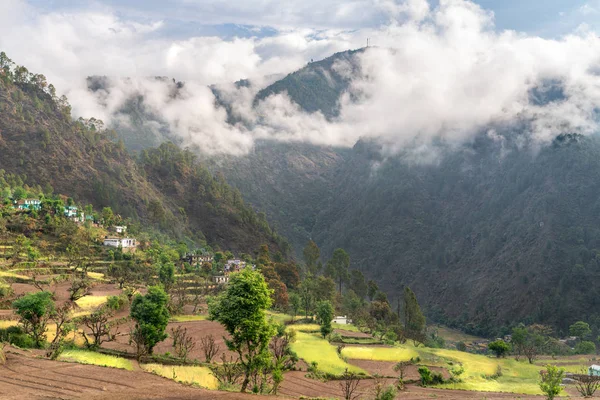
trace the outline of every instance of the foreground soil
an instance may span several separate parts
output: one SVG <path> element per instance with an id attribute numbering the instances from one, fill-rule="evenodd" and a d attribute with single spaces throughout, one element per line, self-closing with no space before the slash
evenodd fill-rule
<path id="1" fill-rule="evenodd" d="M 252 399 L 261 400 L 266 399 L 312 397 L 331 399 L 342 397 L 342 392 L 338 381 L 323 382 L 307 378 L 305 372 L 296 371 L 285 374 L 285 379 L 279 391 L 279 397 L 212 391 L 191 387 L 138 370 L 132 371 L 72 363 L 52 361 L 33 357 L 34 353 L 30 354 L 11 348 L 7 353 L 7 363 L 0 367 L 0 399 L 91 399 L 95 400 L 122 399 L 224 399 Z M 396 398 L 410 400 L 431 399 L 431 398 L 452 400 L 469 399 L 530 399 L 542 400 L 542 396 L 526 396 L 513 394 L 473 392 L 425 388 L 410 385 Z M 361 381 L 356 393 L 360 393 L 359 399 L 374 399 L 374 391 L 375 379 Z M 381 384 L 386 385 L 393 384 L 395 379 L 382 379 Z"/>
<path id="2" fill-rule="evenodd" d="M 8 353 L 6 365 L 0 366 L 0 399 L 123 399 L 246 399 L 260 399 L 265 397 L 235 393 L 211 391 L 186 386 L 164 378 L 140 371 L 128 371 L 117 369 L 31 358 L 20 354 Z"/>

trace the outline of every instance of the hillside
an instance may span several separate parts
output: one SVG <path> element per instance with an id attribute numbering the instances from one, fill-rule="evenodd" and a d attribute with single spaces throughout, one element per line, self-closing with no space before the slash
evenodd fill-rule
<path id="1" fill-rule="evenodd" d="M 545 322 L 562 329 L 577 319 L 600 320 L 598 289 L 586 284 L 599 275 L 596 257 L 599 225 L 597 207 L 600 143 L 597 137 L 560 136 L 555 143 L 540 150 L 518 144 L 523 127 L 513 127 L 503 132 L 508 141 L 501 147 L 485 136 L 452 152 L 439 144 L 436 165 L 416 161 L 410 152 L 383 160 L 378 146 L 361 141 L 352 149 L 327 148 L 305 144 L 259 142 L 252 153 L 241 157 L 220 157 L 206 160 L 212 171 L 221 171 L 228 182 L 239 189 L 244 199 L 257 209 L 265 212 L 268 222 L 291 241 L 297 258 L 310 238 L 319 244 L 326 260 L 337 246 L 349 251 L 353 267 L 361 269 L 367 277 L 376 280 L 393 300 L 406 284 L 415 289 L 429 316 L 436 320 L 483 335 L 495 335 L 505 327 L 521 322 Z M 353 57 L 361 50 L 337 54 L 322 61 L 313 62 L 259 92 L 255 103 L 273 93 L 285 92 L 307 112 L 320 111 L 330 119 L 337 115 L 338 99 L 351 82 L 338 73 L 340 64 L 357 65 Z M 551 91 L 542 96 L 532 91 L 532 102 L 547 102 L 561 95 Z"/>
<path id="2" fill-rule="evenodd" d="M 240 158 L 221 168 L 230 182 L 241 189 L 245 199 L 268 215 L 272 224 L 282 227 L 282 232 L 290 237 L 298 255 L 309 238 L 316 240 L 326 258 L 339 246 L 349 251 L 354 266 L 376 281 L 394 298 L 409 284 L 424 303 L 429 316 L 438 321 L 461 327 L 481 335 L 495 335 L 504 327 L 520 322 L 545 322 L 561 329 L 578 319 L 598 321 L 599 292 L 595 286 L 584 284 L 600 277 L 596 255 L 600 237 L 597 203 L 600 145 L 599 137 L 559 136 L 553 144 L 539 150 L 518 145 L 521 127 L 503 132 L 508 139 L 505 149 L 484 136 L 472 143 L 451 151 L 439 146 L 439 164 L 416 163 L 410 152 L 383 160 L 378 146 L 360 141 L 350 152 L 308 145 L 301 147 L 285 144 L 262 144 L 254 154 Z M 313 111 L 314 102 L 296 90 L 307 70 L 303 69 L 260 93 L 285 92 L 306 111 Z M 329 115 L 336 101 L 329 101 L 319 109 Z M 322 85 L 324 98 L 330 98 L 330 86 Z M 244 166 L 263 172 L 253 178 Z M 313 78 L 308 78 L 305 86 L 313 87 Z M 305 194 L 309 187 L 314 197 Z"/>
<path id="3" fill-rule="evenodd" d="M 177 237 L 242 252 L 255 251 L 262 243 L 268 243 L 273 250 L 280 250 L 279 243 L 286 242 L 273 234 L 266 223 L 260 221 L 256 214 L 239 199 L 234 198 L 234 191 L 221 180 L 215 179 L 207 169 L 173 145 L 153 151 L 159 156 L 138 161 L 129 154 L 115 132 L 104 128 L 102 122 L 94 119 L 73 121 L 70 115 L 70 107 L 66 98 L 57 98 L 52 85 L 48 85 L 43 75 L 30 74 L 24 67 L 15 66 L 4 59 L 0 71 L 0 169 L 19 176 L 30 186 L 38 185 L 48 192 L 69 193 L 78 203 L 89 203 L 98 209 L 109 206 L 124 217 L 128 217 Z M 193 180 L 190 176 L 202 178 Z"/>

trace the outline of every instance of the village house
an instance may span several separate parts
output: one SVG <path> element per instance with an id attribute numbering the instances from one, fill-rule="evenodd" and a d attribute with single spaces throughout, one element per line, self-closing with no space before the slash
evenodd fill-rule
<path id="1" fill-rule="evenodd" d="M 104 246 L 119 248 L 126 249 L 129 251 L 134 251 L 137 245 L 136 239 L 132 238 L 124 238 L 106 237 L 103 242 Z"/>
<path id="2" fill-rule="evenodd" d="M 225 273 L 239 272 L 243 269 L 248 265 L 246 261 L 243 261 L 239 259 L 232 259 L 227 261 L 223 268 Z M 253 265 L 250 266 L 254 269 L 256 267 Z"/>
<path id="3" fill-rule="evenodd" d="M 113 225 L 112 230 L 118 234 L 122 234 L 126 232 L 127 228 L 127 226 L 114 226 Z"/>
<path id="4" fill-rule="evenodd" d="M 346 316 L 337 316 L 332 320 L 332 324 L 333 323 L 344 325 L 351 324 L 352 322 L 353 321 Z"/>
<path id="5" fill-rule="evenodd" d="M 229 276 L 225 275 L 219 275 L 217 276 L 213 276 L 213 282 L 217 284 L 224 284 L 228 283 L 229 279 Z"/>
<path id="6" fill-rule="evenodd" d="M 21 199 L 23 200 L 18 200 L 16 203 L 17 209 L 22 211 L 41 210 L 41 201 L 38 199 Z"/>
<path id="7" fill-rule="evenodd" d="M 213 261 L 213 256 L 209 255 L 201 255 L 190 253 L 187 254 L 181 258 L 181 262 L 186 262 L 190 264 L 191 265 L 207 263 L 212 263 Z"/>
<path id="8" fill-rule="evenodd" d="M 85 218 L 85 216 L 83 212 L 79 212 L 78 207 L 74 206 L 68 206 L 64 208 L 64 216 L 76 222 L 84 222 Z"/>
<path id="9" fill-rule="evenodd" d="M 600 376 L 600 366 L 598 365 L 591 365 L 588 370 L 588 375 L 593 376 Z"/>

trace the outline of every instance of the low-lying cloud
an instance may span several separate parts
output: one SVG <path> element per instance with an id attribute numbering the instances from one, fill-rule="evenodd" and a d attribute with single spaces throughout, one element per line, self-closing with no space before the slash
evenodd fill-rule
<path id="1" fill-rule="evenodd" d="M 108 10 L 79 11 L 68 13 L 39 13 L 20 0 L 8 0 L 5 13 L 0 15 L 0 46 L 17 62 L 44 74 L 69 96 L 76 116 L 95 116 L 110 122 L 130 96 L 143 95 L 145 106 L 187 144 L 194 145 L 207 152 L 241 154 L 250 150 L 258 139 L 308 142 L 321 145 L 351 146 L 362 137 L 383 141 L 391 151 L 440 138 L 448 142 L 459 143 L 471 140 L 476 134 L 499 124 L 526 123 L 528 139 L 545 144 L 561 133 L 591 134 L 598 130 L 597 106 L 600 102 L 600 40 L 597 34 L 584 27 L 560 39 L 545 39 L 516 32 L 495 30 L 493 15 L 472 2 L 463 0 L 441 0 L 435 8 L 424 0 L 411 0 L 403 2 L 373 0 L 387 16 L 384 26 L 353 31 L 298 29 L 280 30 L 276 36 L 227 39 L 215 37 L 192 37 L 181 40 L 160 39 L 161 21 L 141 22 L 125 20 Z M 369 36 L 376 46 L 358 54 L 349 90 L 340 99 L 339 117 L 327 119 L 320 113 L 306 113 L 285 94 L 274 95 L 254 105 L 255 92 L 277 78 L 305 65 L 308 60 L 326 57 L 337 51 L 361 47 Z M 561 87 L 561 96 L 550 101 L 532 101 L 531 93 L 545 82 L 557 82 Z M 88 75 L 106 75 L 110 77 L 110 91 L 89 92 L 85 80 Z M 217 105 L 209 84 L 217 84 L 238 122 L 232 125 L 225 110 Z M 186 83 L 176 96 L 172 96 L 170 84 L 146 77 L 171 76 Z M 238 79 L 251 79 L 251 87 L 232 85 Z M 350 69 L 341 62 L 334 67 L 339 74 Z M 341 7 L 338 12 L 351 12 Z"/>

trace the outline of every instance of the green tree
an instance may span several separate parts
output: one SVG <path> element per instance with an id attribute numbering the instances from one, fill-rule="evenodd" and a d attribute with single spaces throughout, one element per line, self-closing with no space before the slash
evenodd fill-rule
<path id="1" fill-rule="evenodd" d="M 405 336 L 417 343 L 423 343 L 425 339 L 426 320 L 421 310 L 414 293 L 409 287 L 406 287 L 404 291 L 404 305 L 405 327 Z"/>
<path id="2" fill-rule="evenodd" d="M 289 311 L 292 316 L 292 322 L 295 318 L 297 314 L 298 315 L 302 307 L 302 300 L 300 296 L 296 293 L 292 291 L 289 295 Z"/>
<path id="3" fill-rule="evenodd" d="M 316 311 L 317 318 L 320 325 L 320 330 L 323 338 L 327 337 L 332 331 L 332 322 L 334 315 L 334 309 L 330 301 L 322 301 L 318 303 Z"/>
<path id="4" fill-rule="evenodd" d="M 594 342 L 588 341 L 579 341 L 581 342 L 577 343 L 574 350 L 576 354 L 595 354 L 596 352 L 596 346 Z"/>
<path id="5" fill-rule="evenodd" d="M 369 280 L 367 286 L 367 294 L 369 298 L 369 300 L 373 300 L 374 296 L 379 292 L 379 288 L 376 282 L 372 280 Z"/>
<path id="6" fill-rule="evenodd" d="M 20 317 L 20 321 L 24 327 L 24 331 L 32 337 L 37 347 L 41 347 L 45 341 L 45 335 L 47 323 L 55 309 L 55 305 L 52 299 L 52 293 L 45 291 L 33 293 L 27 294 L 20 298 L 14 301 L 12 305 L 16 313 Z"/>
<path id="7" fill-rule="evenodd" d="M 150 286 L 146 295 L 136 295 L 133 300 L 131 307 L 130 316 L 135 322 L 135 326 L 133 336 L 138 349 L 137 353 L 139 357 L 144 354 L 152 354 L 154 346 L 168 337 L 165 332 L 170 316 L 167 307 L 168 297 L 164 290 L 159 286 Z"/>
<path id="8" fill-rule="evenodd" d="M 252 375 L 269 364 L 270 358 L 268 347 L 271 340 L 275 333 L 275 327 L 267 321 L 265 311 L 272 305 L 271 292 L 262 274 L 248 268 L 238 273 L 232 274 L 226 289 L 217 297 L 212 299 L 209 303 L 209 319 L 220 322 L 230 335 L 230 339 L 226 339 L 226 344 L 229 350 L 237 353 L 245 374 L 241 389 L 242 393 L 246 391 Z"/>
<path id="9" fill-rule="evenodd" d="M 363 274 L 360 270 L 354 269 L 350 272 L 349 289 L 355 292 L 355 293 L 359 298 L 363 299 L 367 296 L 368 290 L 367 283 Z"/>
<path id="10" fill-rule="evenodd" d="M 578 340 L 582 341 L 589 336 L 592 332 L 591 328 L 590 328 L 589 324 L 583 321 L 578 321 L 570 326 L 569 329 L 569 333 L 573 336 L 574 336 L 578 338 Z"/>
<path id="11" fill-rule="evenodd" d="M 350 260 L 349 256 L 345 250 L 339 248 L 334 251 L 331 259 L 327 263 L 325 270 L 326 270 L 326 275 L 339 282 L 339 293 L 342 294 L 342 284 L 348 280 L 349 274 L 349 270 Z"/>
<path id="12" fill-rule="evenodd" d="M 509 351 L 510 349 L 510 345 L 502 340 L 495 340 L 497 341 L 490 342 L 488 345 L 488 349 L 493 352 L 496 356 L 498 358 L 504 357 Z"/>
<path id="13" fill-rule="evenodd" d="M 164 288 L 167 293 L 175 282 L 175 267 L 173 262 L 167 262 L 159 264 L 158 269 L 159 282 L 163 285 Z"/>
<path id="14" fill-rule="evenodd" d="M 320 251 L 318 245 L 314 241 L 310 240 L 307 244 L 303 250 L 303 256 L 307 269 L 307 271 L 313 275 L 315 275 L 319 272 L 318 265 L 318 261 L 320 257 Z"/>
<path id="15" fill-rule="evenodd" d="M 113 225 L 114 225 L 115 220 L 115 216 L 111 207 L 104 207 L 102 211 L 102 218 L 103 224 L 105 227 L 109 227 Z"/>
<path id="16" fill-rule="evenodd" d="M 546 371 L 541 372 L 540 382 L 539 384 L 540 388 L 545 395 L 548 400 L 553 400 L 556 396 L 560 394 L 562 390 L 561 384 L 565 374 L 565 370 L 552 365 L 546 365 Z"/>

